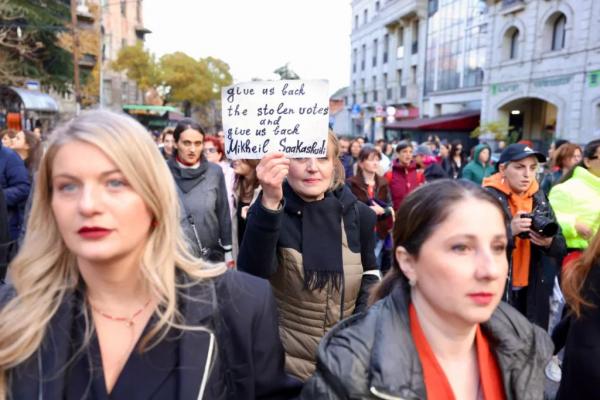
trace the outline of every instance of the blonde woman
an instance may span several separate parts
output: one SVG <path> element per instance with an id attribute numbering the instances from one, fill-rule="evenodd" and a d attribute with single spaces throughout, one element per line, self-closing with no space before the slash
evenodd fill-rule
<path id="1" fill-rule="evenodd" d="M 32 210 L 22 249 L 10 267 L 11 287 L 2 288 L 3 309 L 0 313 L 0 399 L 226 399 L 287 398 L 296 394 L 298 386 L 283 372 L 284 354 L 277 332 L 275 304 L 267 283 L 244 274 L 224 271 L 224 267 L 212 267 L 190 255 L 179 226 L 179 208 L 174 183 L 160 153 L 143 127 L 129 117 L 104 111 L 95 111 L 82 114 L 55 132 L 39 170 Z"/>

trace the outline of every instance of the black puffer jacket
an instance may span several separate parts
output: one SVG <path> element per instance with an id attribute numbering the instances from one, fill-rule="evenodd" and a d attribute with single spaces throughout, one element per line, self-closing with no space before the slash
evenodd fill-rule
<path id="1" fill-rule="evenodd" d="M 325 336 L 319 348 L 316 374 L 305 384 L 301 399 L 427 399 L 421 364 L 410 331 L 408 311 L 409 301 L 408 290 L 398 285 L 390 295 L 379 301 L 366 312 L 352 317 L 339 324 Z M 504 388 L 507 400 L 535 400 L 543 398 L 545 380 L 543 370 L 552 353 L 552 342 L 546 333 L 526 320 L 520 313 L 502 302 L 488 322 L 482 324 L 483 331 L 492 344 L 502 375 Z"/>

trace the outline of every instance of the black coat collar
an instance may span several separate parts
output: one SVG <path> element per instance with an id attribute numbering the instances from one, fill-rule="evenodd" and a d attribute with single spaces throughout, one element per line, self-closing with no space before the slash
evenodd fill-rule
<path id="1" fill-rule="evenodd" d="M 41 346 L 37 353 L 11 373 L 11 390 L 14 399 L 30 399 L 51 400 L 64 398 L 65 373 L 71 350 L 71 329 L 74 322 L 74 313 L 79 306 L 80 301 L 74 292 L 66 294 L 57 311 L 51 320 Z M 206 327 L 204 331 L 184 331 L 181 335 L 179 346 L 179 400 L 197 399 L 203 382 L 208 383 L 208 375 L 204 378 L 212 369 L 207 367 L 207 358 L 211 352 L 214 361 L 216 353 L 216 340 L 213 332 L 213 318 L 216 308 L 215 286 L 213 280 L 207 280 L 200 284 L 186 282 L 179 299 L 180 303 L 180 311 L 187 326 Z M 202 398 L 215 398 L 206 395 Z"/>

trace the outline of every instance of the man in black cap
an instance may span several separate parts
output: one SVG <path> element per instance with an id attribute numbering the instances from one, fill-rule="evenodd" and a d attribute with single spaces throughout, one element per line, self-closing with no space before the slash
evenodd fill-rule
<path id="1" fill-rule="evenodd" d="M 510 222 L 507 227 L 510 234 L 509 258 L 510 272 L 507 285 L 507 300 L 533 322 L 547 330 L 549 315 L 549 301 L 555 277 L 558 272 L 559 262 L 566 253 L 565 240 L 557 224 L 554 213 L 536 179 L 539 162 L 543 162 L 547 159 L 542 153 L 535 151 L 525 144 L 511 144 L 504 149 L 498 161 L 499 172 L 485 179 L 482 185 L 501 201 Z"/>

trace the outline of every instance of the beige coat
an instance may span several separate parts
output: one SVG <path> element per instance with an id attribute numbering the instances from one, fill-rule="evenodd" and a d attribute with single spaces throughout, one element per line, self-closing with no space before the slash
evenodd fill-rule
<path id="1" fill-rule="evenodd" d="M 353 313 L 360 288 L 363 269 L 361 262 L 361 254 L 352 252 L 348 246 L 345 230 L 342 227 L 342 249 L 344 269 L 344 282 L 343 289 L 338 291 L 331 284 L 323 291 L 312 291 L 304 290 L 304 278 L 302 256 L 297 250 L 286 248 L 278 248 L 279 269 L 270 280 L 278 304 L 279 316 L 280 335 L 286 354 L 286 370 L 290 373 L 304 381 L 314 373 L 317 348 L 321 339 L 337 322 Z M 344 298 L 343 316 L 341 310 L 342 294 Z"/>

